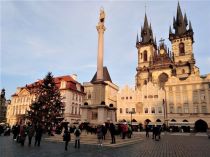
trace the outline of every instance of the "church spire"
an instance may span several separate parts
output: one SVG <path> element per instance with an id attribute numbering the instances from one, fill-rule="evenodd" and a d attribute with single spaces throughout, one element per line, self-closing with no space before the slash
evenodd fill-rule
<path id="1" fill-rule="evenodd" d="M 172 34 L 172 30 L 170 25 L 169 28 L 169 34 Z"/>
<path id="2" fill-rule="evenodd" d="M 174 31 L 175 33 L 172 32 L 171 27 L 169 29 L 169 40 L 173 40 L 173 39 L 178 37 L 179 38 L 187 35 L 188 36 L 192 38 L 193 40 L 193 34 L 192 27 L 189 21 L 189 23 L 188 23 L 188 19 L 186 13 L 185 13 L 183 17 L 182 11 L 180 5 L 179 1 L 178 3 L 177 8 L 176 19 L 174 16 L 173 19 L 173 27 L 175 31 Z M 188 24 L 189 24 L 189 29 L 187 29 Z"/>
<path id="3" fill-rule="evenodd" d="M 147 15 L 145 12 L 144 22 L 143 29 L 141 26 L 141 39 L 142 37 L 141 43 L 145 43 L 143 44 L 148 43 L 154 43 L 153 33 L 151 23 L 149 24 L 151 25 L 148 24 Z"/>
<path id="4" fill-rule="evenodd" d="M 186 27 L 188 24 L 188 20 L 187 19 L 186 12 L 184 16 L 184 20 Z"/>
<path id="5" fill-rule="evenodd" d="M 191 23 L 191 21 L 189 21 L 189 31 L 193 31 Z"/>
<path id="6" fill-rule="evenodd" d="M 148 29 L 148 22 L 146 13 L 145 12 L 144 25 L 143 29 L 144 27 L 144 29 Z"/>
<path id="7" fill-rule="evenodd" d="M 136 46 L 139 42 L 138 34 L 137 32 L 136 44 Z"/>
<path id="8" fill-rule="evenodd" d="M 183 16 L 179 2 L 178 1 L 177 12 L 176 20 L 175 23 L 176 21 L 175 33 L 178 35 L 184 34 L 186 31 L 186 24 L 184 20 Z"/>

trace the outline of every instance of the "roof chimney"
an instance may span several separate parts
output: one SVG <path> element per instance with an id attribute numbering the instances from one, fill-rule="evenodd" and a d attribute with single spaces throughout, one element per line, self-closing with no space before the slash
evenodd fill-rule
<path id="1" fill-rule="evenodd" d="M 76 82 L 77 80 L 77 74 L 72 74 L 71 76 Z"/>

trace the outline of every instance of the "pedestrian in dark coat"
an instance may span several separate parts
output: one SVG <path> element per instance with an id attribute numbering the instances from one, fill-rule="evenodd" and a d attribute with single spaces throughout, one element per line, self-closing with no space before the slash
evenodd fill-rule
<path id="1" fill-rule="evenodd" d="M 64 132 L 63 137 L 63 141 L 65 141 L 65 150 L 67 151 L 68 144 L 71 139 L 71 135 L 70 132 L 71 134 L 70 127 L 68 126 L 66 126 Z"/>
<path id="2" fill-rule="evenodd" d="M 111 144 L 115 144 L 116 142 L 115 138 L 115 134 L 116 130 L 115 129 L 115 125 L 112 123 L 110 123 L 109 129 L 111 136 L 112 141 Z"/>
<path id="3" fill-rule="evenodd" d="M 102 125 L 103 138 L 103 140 L 105 140 L 106 132 L 107 134 L 107 129 L 105 123 Z"/>
<path id="4" fill-rule="evenodd" d="M 149 126 L 147 124 L 145 129 L 146 133 L 146 137 L 149 138 Z"/>
<path id="5" fill-rule="evenodd" d="M 35 130 L 34 129 L 33 125 L 29 123 L 28 126 L 27 130 L 28 138 L 28 143 L 29 141 L 28 146 L 31 146 L 31 142 L 34 135 Z"/>
<path id="6" fill-rule="evenodd" d="M 42 136 L 43 130 L 41 125 L 39 123 L 35 130 L 35 147 L 37 143 L 38 146 L 40 146 L 40 144 Z"/>
<path id="7" fill-rule="evenodd" d="M 21 125 L 20 128 L 20 142 L 23 147 L 24 145 L 25 139 L 27 135 L 26 125 Z"/>
<path id="8" fill-rule="evenodd" d="M 97 128 L 97 135 L 98 141 L 98 145 L 101 146 L 103 145 L 103 136 L 102 125 L 98 125 Z"/>
<path id="9" fill-rule="evenodd" d="M 13 126 L 12 129 L 13 136 L 13 140 L 17 140 L 17 136 L 18 136 L 20 130 L 20 126 L 17 124 Z"/>

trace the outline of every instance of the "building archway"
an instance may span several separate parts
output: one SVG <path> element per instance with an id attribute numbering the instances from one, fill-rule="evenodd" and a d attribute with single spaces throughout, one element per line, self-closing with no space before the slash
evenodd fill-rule
<path id="1" fill-rule="evenodd" d="M 188 120 L 184 119 L 183 122 L 188 122 Z"/>
<path id="2" fill-rule="evenodd" d="M 208 127 L 207 123 L 204 121 L 204 120 L 200 119 L 196 121 L 195 124 L 195 130 L 198 132 L 206 132 L 206 131 Z"/>
<path id="3" fill-rule="evenodd" d="M 171 122 L 176 122 L 176 120 L 174 119 L 172 119 Z"/>
<path id="4" fill-rule="evenodd" d="M 157 119 L 156 122 L 161 122 L 161 120 L 159 119 Z"/>
<path id="5" fill-rule="evenodd" d="M 150 121 L 151 123 L 151 120 L 149 119 L 147 119 L 143 122 L 145 122 L 145 124 L 149 124 Z"/>

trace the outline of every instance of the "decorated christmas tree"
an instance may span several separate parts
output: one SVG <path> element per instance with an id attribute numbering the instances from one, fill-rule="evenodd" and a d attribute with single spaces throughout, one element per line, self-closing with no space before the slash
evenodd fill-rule
<path id="1" fill-rule="evenodd" d="M 52 128 L 52 126 L 55 126 L 61 122 L 62 120 L 64 108 L 64 106 L 62 102 L 62 98 L 59 90 L 55 83 L 52 73 L 49 72 L 46 76 L 43 81 L 39 81 L 38 86 L 35 93 L 36 94 L 36 98 L 34 102 L 31 104 L 30 109 L 28 112 L 27 117 L 34 125 L 39 124 L 43 125 L 45 128 L 46 129 Z"/>

